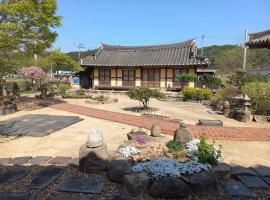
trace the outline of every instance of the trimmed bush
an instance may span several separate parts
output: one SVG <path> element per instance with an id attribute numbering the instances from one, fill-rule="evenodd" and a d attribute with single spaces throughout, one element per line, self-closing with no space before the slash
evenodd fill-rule
<path id="1" fill-rule="evenodd" d="M 70 87 L 66 84 L 60 84 L 58 89 L 58 93 L 63 97 L 65 97 L 67 93 L 67 91 L 69 88 Z"/>
<path id="2" fill-rule="evenodd" d="M 206 88 L 193 88 L 185 87 L 182 92 L 184 96 L 184 100 L 209 100 L 212 94 L 212 91 L 210 89 Z"/>
<path id="3" fill-rule="evenodd" d="M 166 98 L 166 95 L 158 90 L 156 89 L 151 89 L 147 87 L 137 87 L 130 89 L 127 94 L 128 95 L 130 99 L 138 100 L 140 105 L 143 109 L 148 108 L 149 102 L 151 98 L 162 99 Z"/>

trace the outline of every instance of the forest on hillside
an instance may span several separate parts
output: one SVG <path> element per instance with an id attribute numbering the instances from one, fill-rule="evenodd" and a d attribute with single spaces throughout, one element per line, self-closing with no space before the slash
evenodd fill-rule
<path id="1" fill-rule="evenodd" d="M 203 56 L 208 57 L 210 62 L 210 68 L 218 69 L 218 73 L 221 75 L 229 74 L 238 69 L 242 68 L 243 64 L 243 58 L 244 48 L 240 46 L 236 45 L 221 45 L 223 46 L 216 45 L 211 46 L 203 48 Z M 247 69 L 252 68 L 263 68 L 270 67 L 270 49 L 247 49 L 247 61 L 246 65 Z M 98 50 L 96 49 L 93 50 L 81 51 L 81 58 L 85 58 L 87 56 L 95 54 L 95 53 Z M 75 60 L 78 60 L 78 53 L 77 51 L 66 53 L 69 55 Z M 200 49 L 198 49 L 198 54 L 200 54 Z"/>

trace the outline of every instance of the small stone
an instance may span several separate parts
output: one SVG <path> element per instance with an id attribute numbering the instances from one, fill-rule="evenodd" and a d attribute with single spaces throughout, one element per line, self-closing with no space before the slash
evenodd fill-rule
<path id="1" fill-rule="evenodd" d="M 232 180 L 224 182 L 224 189 L 226 193 L 232 196 L 239 197 L 253 197 L 252 193 L 251 193 L 245 185 L 238 181 Z"/>
<path id="2" fill-rule="evenodd" d="M 134 195 L 137 196 L 146 191 L 147 191 L 150 183 L 150 177 L 146 174 L 148 173 L 143 172 L 141 173 L 136 173 L 124 176 L 124 184 L 129 192 Z"/>
<path id="3" fill-rule="evenodd" d="M 236 177 L 245 185 L 249 188 L 265 188 L 269 189 L 270 187 L 270 186 L 265 183 L 260 177 L 252 176 L 248 176 L 240 175 Z"/>
<path id="4" fill-rule="evenodd" d="M 97 128 L 93 129 L 91 129 L 91 130 L 86 141 L 86 145 L 88 148 L 92 148 L 99 147 L 103 145 L 103 138 L 101 130 Z"/>
<path id="5" fill-rule="evenodd" d="M 192 141 L 194 138 L 194 136 L 192 132 L 189 128 L 185 128 L 182 127 L 178 128 L 175 130 L 174 139 L 175 141 L 185 143 Z"/>
<path id="6" fill-rule="evenodd" d="M 27 163 L 31 158 L 32 160 L 32 157 L 28 156 L 26 157 L 17 157 L 11 160 L 10 163 L 14 165 L 23 165 Z"/>
<path id="7" fill-rule="evenodd" d="M 162 135 L 161 128 L 159 123 L 156 123 L 152 125 L 151 130 L 151 136 L 156 137 L 161 137 Z"/>
<path id="8" fill-rule="evenodd" d="M 49 159 L 50 160 L 52 157 L 50 156 L 36 156 L 38 157 L 33 158 L 30 160 L 29 160 L 27 164 L 32 165 L 45 165 Z"/>
<path id="9" fill-rule="evenodd" d="M 52 158 L 49 162 L 49 164 L 53 165 L 66 166 L 67 164 L 71 159 L 71 157 L 64 157 L 58 156 L 54 158 Z"/>
<path id="10" fill-rule="evenodd" d="M 201 172 L 195 174 L 190 177 L 190 183 L 192 190 L 193 191 L 200 194 L 207 194 L 215 192 L 217 189 L 218 184 L 217 180 L 214 175 L 210 172 Z"/>
<path id="11" fill-rule="evenodd" d="M 123 159 L 115 159 L 117 160 L 112 160 L 109 166 L 108 167 L 107 173 L 108 177 L 111 181 L 119 183 L 123 183 L 124 179 L 124 176 L 132 173 L 132 170 L 130 165 L 128 161 L 129 160 Z"/>
<path id="12" fill-rule="evenodd" d="M 102 146 L 94 148 L 89 148 L 85 145 L 87 144 L 83 144 L 80 149 L 79 154 L 79 165 L 80 171 L 88 173 L 90 173 L 98 171 L 102 171 L 106 170 L 108 166 L 110 161 L 110 157 L 106 144 L 103 144 Z"/>
<path id="13" fill-rule="evenodd" d="M 11 159 L 9 158 L 0 158 L 0 165 L 4 166 L 8 166 L 10 162 Z"/>
<path id="14" fill-rule="evenodd" d="M 170 177 L 166 177 L 154 182 L 150 187 L 150 191 L 149 192 L 150 196 L 151 196 L 155 198 L 170 198 L 174 199 L 183 198 L 187 197 L 190 193 L 190 189 L 188 185 L 182 180 L 178 178 Z"/>
<path id="15" fill-rule="evenodd" d="M 231 173 L 231 168 L 228 164 L 224 163 L 218 163 L 218 165 L 217 165 L 212 168 L 215 173 L 219 179 L 227 180 L 230 179 Z"/>
<path id="16" fill-rule="evenodd" d="M 101 193 L 103 189 L 103 185 L 99 179 L 95 177 L 76 176 L 72 176 L 74 177 L 69 177 L 66 182 L 63 183 L 59 190 L 61 191 L 68 192 L 73 192 L 88 193 L 97 194 Z"/>

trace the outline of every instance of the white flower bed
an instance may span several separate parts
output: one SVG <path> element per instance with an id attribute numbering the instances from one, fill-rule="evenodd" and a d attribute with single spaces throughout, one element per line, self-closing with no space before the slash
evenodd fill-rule
<path id="1" fill-rule="evenodd" d="M 193 174 L 199 172 L 203 170 L 207 170 L 208 171 L 210 169 L 211 165 L 198 163 L 197 161 L 191 161 L 184 163 L 182 163 L 178 161 L 166 158 L 160 158 L 162 159 L 158 159 L 145 162 L 136 164 L 136 165 L 132 167 L 133 171 L 138 173 L 143 171 L 148 173 L 152 178 L 158 179 L 162 177 L 180 177 L 182 173 L 183 174 L 189 174 L 187 175 Z"/>
<path id="2" fill-rule="evenodd" d="M 118 151 L 119 153 L 123 154 L 123 156 L 127 158 L 127 157 L 138 154 L 139 153 L 139 149 L 138 151 L 135 147 L 125 147 L 123 148 L 119 148 Z"/>
<path id="3" fill-rule="evenodd" d="M 195 139 L 191 141 L 187 143 L 186 144 L 186 148 L 187 156 L 191 158 L 193 160 L 198 160 L 198 145 L 200 141 L 199 139 Z"/>

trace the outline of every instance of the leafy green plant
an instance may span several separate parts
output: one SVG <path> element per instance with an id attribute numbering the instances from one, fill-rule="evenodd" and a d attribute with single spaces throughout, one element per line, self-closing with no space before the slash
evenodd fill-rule
<path id="1" fill-rule="evenodd" d="M 200 76 L 200 81 L 204 84 L 212 88 L 217 88 L 221 86 L 222 84 L 222 80 L 212 75 L 206 74 L 204 74 L 201 78 Z"/>
<path id="2" fill-rule="evenodd" d="M 206 88 L 195 88 L 185 87 L 182 91 L 182 92 L 184 96 L 184 100 L 209 100 L 212 94 L 212 91 L 210 89 Z"/>
<path id="3" fill-rule="evenodd" d="M 203 133 L 200 138 L 200 141 L 198 145 L 198 158 L 199 162 L 204 163 L 208 163 L 212 165 L 216 165 L 218 160 L 221 156 L 221 147 L 220 145 L 218 150 L 215 149 L 214 144 L 216 143 L 208 144 L 206 141 L 205 135 Z"/>
<path id="4" fill-rule="evenodd" d="M 104 95 L 99 95 L 95 97 L 93 97 L 94 100 L 101 101 L 105 101 L 109 100 L 109 97 Z"/>
<path id="5" fill-rule="evenodd" d="M 191 82 L 193 82 L 197 80 L 197 76 L 195 74 L 189 73 L 182 73 L 184 74 L 180 74 L 176 76 L 184 85 L 186 85 Z"/>
<path id="6" fill-rule="evenodd" d="M 172 140 L 170 140 L 170 141 L 166 143 L 166 145 L 170 151 L 174 152 L 176 151 L 180 151 L 184 149 L 184 144 L 180 142 Z"/>
<path id="7" fill-rule="evenodd" d="M 140 105 L 143 109 L 146 109 L 148 107 L 150 99 L 153 98 L 162 99 L 166 97 L 166 95 L 158 90 L 156 89 L 152 89 L 145 87 L 137 87 L 130 89 L 127 94 L 131 99 L 138 100 Z M 142 103 L 142 107 L 141 105 Z"/>
<path id="8" fill-rule="evenodd" d="M 63 97 L 65 97 L 67 93 L 68 88 L 69 88 L 67 84 L 60 84 L 58 89 L 58 93 Z"/>

